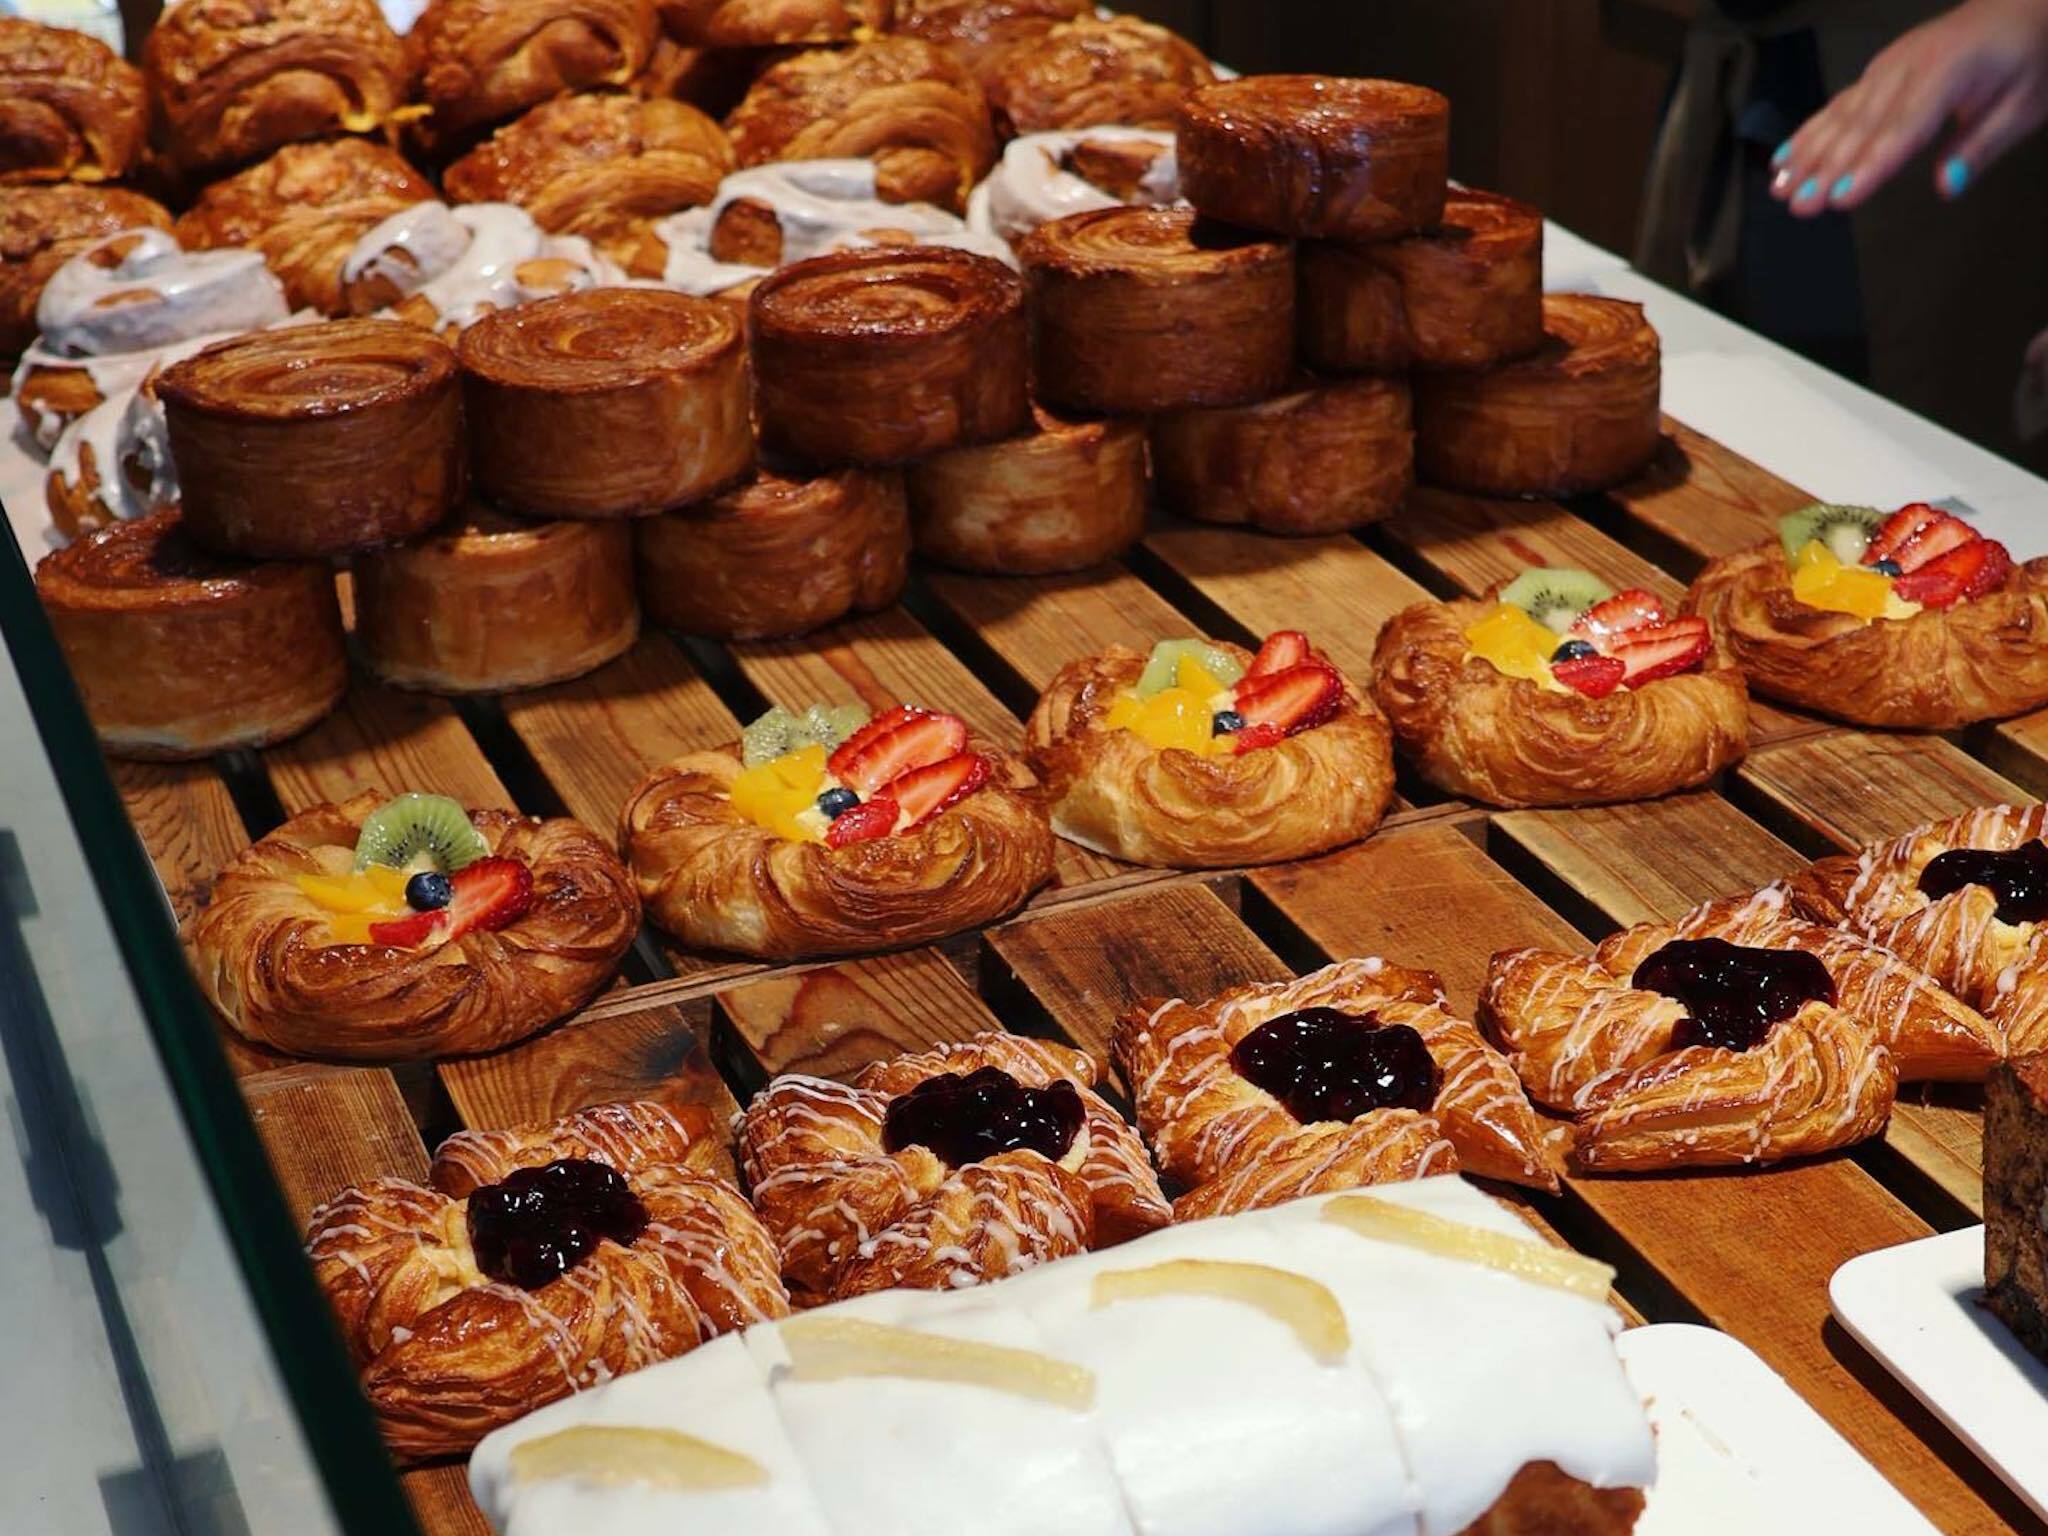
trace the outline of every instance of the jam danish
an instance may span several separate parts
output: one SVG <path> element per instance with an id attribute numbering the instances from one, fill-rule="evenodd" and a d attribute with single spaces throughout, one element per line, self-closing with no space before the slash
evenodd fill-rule
<path id="1" fill-rule="evenodd" d="M 146 148 L 149 104 L 143 75 L 103 42 L 88 34 L 11 15 L 0 17 L 0 184 L 71 181 L 91 183 L 118 180 L 135 169 Z"/>
<path id="2" fill-rule="evenodd" d="M 407 39 L 418 69 L 418 95 L 430 113 L 416 128 L 419 141 L 430 150 L 444 150 L 551 97 L 594 87 L 625 85 L 639 74 L 654 49 L 657 24 L 652 0 L 429 0 Z"/>
<path id="3" fill-rule="evenodd" d="M 1210 63 L 1194 45 L 1163 27 L 1131 15 L 1082 15 L 1005 48 L 989 63 L 986 77 L 991 107 L 1005 136 L 1108 125 L 1170 129 L 1184 97 L 1216 79 Z"/>

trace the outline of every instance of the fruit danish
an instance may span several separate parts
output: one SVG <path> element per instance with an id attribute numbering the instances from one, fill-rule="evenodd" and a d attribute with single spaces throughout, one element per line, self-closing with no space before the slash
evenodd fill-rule
<path id="1" fill-rule="evenodd" d="M 1716 559 L 1698 575 L 1687 606 L 1708 618 L 1757 693 L 1857 724 L 1939 730 L 2016 715 L 2048 704 L 2048 559 L 2016 563 L 2002 544 L 1982 537 L 1961 518 L 1918 502 L 1889 515 L 1870 508 L 1816 505 L 1781 520 L 1780 540 Z"/>
<path id="2" fill-rule="evenodd" d="M 1048 1042 L 992 1031 L 865 1067 L 849 1084 L 794 1073 L 776 1078 L 749 1105 L 738 1127 L 742 1169 L 756 1206 L 780 1247 L 784 1276 L 799 1304 L 894 1288 L 947 1290 L 998 1279 L 1036 1264 L 1124 1241 L 1168 1224 L 1171 1213 L 1136 1134 L 1094 1090 L 1099 1073 L 1085 1052 Z"/>
<path id="3" fill-rule="evenodd" d="M 708 49 L 762 49 L 802 44 L 847 42 L 883 30 L 889 23 L 891 0 L 656 0 L 658 13 L 666 35 L 684 46 Z"/>
<path id="4" fill-rule="evenodd" d="M 989 100 L 1003 136 L 1110 125 L 1171 129 L 1184 97 L 1216 79 L 1209 62 L 1192 43 L 1163 27 L 1130 15 L 1083 15 L 1004 48 L 988 66 Z"/>
<path id="5" fill-rule="evenodd" d="M 1038 38 L 1060 23 L 1077 19 L 1092 10 L 1088 0 L 895 0 L 890 29 L 941 47 L 965 67 L 987 90 L 1004 51 L 1011 45 Z"/>
<path id="6" fill-rule="evenodd" d="M 1666 615 L 1659 598 L 1638 588 L 1616 593 L 1582 570 L 1538 568 L 1494 588 L 1484 599 L 1418 603 L 1397 614 L 1382 630 L 1375 648 L 1372 692 L 1404 752 L 1430 783 L 1454 795 L 1506 806 L 1575 805 L 1649 798 L 1704 783 L 1746 754 L 1748 735 L 1747 696 L 1741 673 L 1715 649 L 1706 619 Z"/>
<path id="7" fill-rule="evenodd" d="M 339 804 L 323 804 L 295 815 L 236 858 L 215 878 L 209 903 L 189 922 L 186 935 L 201 990 L 230 1026 L 253 1042 L 296 1055 L 357 1060 L 401 1061 L 493 1050 L 527 1037 L 573 1012 L 605 984 L 638 930 L 639 904 L 629 875 L 602 840 L 574 821 L 527 819 L 503 810 L 465 810 L 447 797 L 409 793 L 389 800 L 367 791 Z"/>
<path id="8" fill-rule="evenodd" d="M 1301 859 L 1364 838 L 1378 825 L 1393 791 L 1390 732 L 1378 711 L 1298 632 L 1271 635 L 1255 655 L 1231 644 L 1184 640 L 1161 641 L 1148 658 L 1118 646 L 1064 667 L 1035 706 L 1027 730 L 1030 760 L 1042 783 L 1054 830 L 1072 842 L 1129 862 L 1172 867 L 1227 867 Z"/>
<path id="9" fill-rule="evenodd" d="M 1980 1010 L 2016 1056 L 2048 1049 L 2048 841 L 2048 808 L 1987 807 L 1915 829 L 1896 839 L 1870 845 L 1858 854 L 1823 858 L 1789 882 L 1794 907 L 1817 921 L 1840 924 L 1924 971 L 1964 1002 Z"/>
<path id="10" fill-rule="evenodd" d="M 75 181 L 93 183 L 121 179 L 133 170 L 145 151 L 150 112 L 143 74 L 100 40 L 85 33 L 9 15 L 0 18 L 0 183 Z"/>
<path id="11" fill-rule="evenodd" d="M 1052 872 L 1053 838 L 1042 811 L 1024 791 L 1030 779 L 1006 753 L 973 737 L 959 717 L 901 705 L 869 718 L 859 706 L 829 710 L 814 705 L 803 717 L 774 708 L 729 748 L 687 755 L 652 772 L 635 790 L 622 811 L 620 839 L 651 920 L 687 944 L 771 959 L 866 953 L 922 943 L 993 921 L 1020 905 Z"/>
<path id="12" fill-rule="evenodd" d="M 652 0 L 429 0 L 407 39 L 418 73 L 418 96 L 430 112 L 414 127 L 420 143 L 431 151 L 445 151 L 485 128 L 552 97 L 592 87 L 625 85 L 640 73 L 654 47 L 657 24 Z"/>
<path id="13" fill-rule="evenodd" d="M 1179 184 L 1173 134 L 1163 130 L 1108 126 L 1024 135 L 1009 141 L 997 166 L 969 197 L 968 221 L 1006 241 L 1017 242 L 1043 224 L 1072 214 L 1121 206 L 1169 206 L 1178 200 Z"/>
<path id="14" fill-rule="evenodd" d="M 1634 970 L 1617 974 L 1602 959 L 1523 949 L 1495 955 L 1479 1003 L 1480 1023 L 1510 1057 L 1534 1101 L 1578 1118 L 1574 1164 L 1588 1173 L 1773 1162 L 1838 1150 L 1882 1133 L 1892 1107 L 1900 1068 L 1876 1031 L 1843 1006 L 1830 967 L 1809 949 L 1763 947 L 1710 937 L 1669 940 L 1637 960 L 1633 943 L 1618 943 L 1605 957 Z"/>
<path id="15" fill-rule="evenodd" d="M 1166 1175 L 1187 1189 L 1175 1204 L 1176 1220 L 1190 1220 L 1267 1207 L 1304 1196 L 1458 1170 L 1555 1192 L 1559 1183 L 1545 1151 L 1545 1132 L 1507 1061 L 1470 1024 L 1451 1015 L 1436 975 L 1369 958 L 1343 961 L 1292 981 L 1238 987 L 1207 1001 L 1147 999 L 1117 1021 L 1113 1041 L 1118 1070 L 1131 1089 L 1141 1131 Z"/>
<path id="16" fill-rule="evenodd" d="M 169 212 L 151 198 L 124 188 L 64 182 L 48 185 L 0 186 L 0 366 L 10 365 L 30 344 L 38 333 L 37 304 L 42 289 L 54 273 L 73 256 L 108 236 L 129 230 L 170 228 Z"/>
<path id="17" fill-rule="evenodd" d="M 405 1460 L 464 1454 L 486 1434 L 544 1404 L 693 1349 L 726 1332 L 789 1314 L 773 1241 L 739 1193 L 717 1175 L 723 1132 L 700 1107 L 640 1102 L 599 1105 L 542 1126 L 458 1133 L 440 1145 L 426 1186 L 387 1176 L 345 1189 L 313 1210 L 306 1250 L 361 1372 L 363 1386 L 391 1451 Z"/>

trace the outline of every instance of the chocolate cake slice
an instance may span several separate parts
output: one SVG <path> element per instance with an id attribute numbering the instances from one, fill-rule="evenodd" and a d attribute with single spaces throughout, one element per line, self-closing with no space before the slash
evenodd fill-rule
<path id="1" fill-rule="evenodd" d="M 1989 1081 L 1986 1104 L 1984 1189 L 1986 1304 L 2034 1354 L 2048 1360 L 2048 1053 L 2020 1057 L 1998 1065 Z"/>

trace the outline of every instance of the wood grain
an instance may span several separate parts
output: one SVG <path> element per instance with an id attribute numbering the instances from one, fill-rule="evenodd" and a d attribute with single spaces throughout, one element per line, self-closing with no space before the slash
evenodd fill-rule
<path id="1" fill-rule="evenodd" d="M 1739 782 L 1759 795 L 1771 813 L 1805 834 L 1843 849 L 1904 833 L 1914 826 L 1983 805 L 2027 801 L 2026 792 L 1938 736 L 1833 731 L 1825 735 L 1759 749 L 1738 771 Z"/>
<path id="2" fill-rule="evenodd" d="M 1606 494 L 1606 499 L 1620 508 L 1628 518 L 1698 563 L 1775 538 L 1777 519 L 1812 502 L 1815 498 L 1666 416 L 1664 444 L 1649 473 Z"/>
<path id="3" fill-rule="evenodd" d="M 1041 692 L 1065 663 L 1119 645 L 1145 653 L 1160 639 L 1199 634 L 1198 627 L 1124 568 L 1107 566 L 1061 576 L 991 580 L 942 571 L 928 574 L 924 584 L 938 603 L 1030 688 Z"/>
<path id="4" fill-rule="evenodd" d="M 869 1063 L 1003 1027 L 951 965 L 935 950 L 922 950 L 839 963 L 733 987 L 716 998 L 721 1017 L 768 1074 L 795 1072 L 834 1078 L 847 1078 Z"/>
<path id="5" fill-rule="evenodd" d="M 447 701 L 371 684 L 357 678 L 340 709 L 312 731 L 262 754 L 275 792 L 289 814 L 371 788 L 388 795 L 411 791 L 445 794 L 472 808 L 511 807 L 510 795 L 469 731 Z"/>

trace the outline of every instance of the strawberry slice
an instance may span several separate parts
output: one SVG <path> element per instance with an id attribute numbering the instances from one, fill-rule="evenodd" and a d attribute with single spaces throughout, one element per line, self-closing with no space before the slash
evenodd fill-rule
<path id="1" fill-rule="evenodd" d="M 1947 515 L 1925 502 L 1910 504 L 1891 515 L 1868 544 L 1862 558 L 1862 564 L 1873 565 L 1884 559 L 1898 560 L 1898 552 L 1920 532 Z"/>
<path id="2" fill-rule="evenodd" d="M 500 929 L 523 915 L 531 906 L 534 888 L 531 869 L 524 861 L 507 857 L 491 857 L 472 862 L 449 877 L 453 895 L 445 911 L 449 920 L 449 936 L 451 940 L 471 931 Z"/>
<path id="3" fill-rule="evenodd" d="M 991 769 L 988 760 L 976 753 L 962 752 L 940 762 L 921 767 L 901 776 L 890 783 L 886 791 L 900 808 L 903 831 L 914 829 L 983 786 L 989 780 Z"/>
<path id="4" fill-rule="evenodd" d="M 1605 698 L 1620 686 L 1627 672 L 1627 663 L 1619 656 L 1590 655 L 1552 664 L 1552 675 L 1562 685 L 1591 698 Z"/>
<path id="5" fill-rule="evenodd" d="M 1643 589 L 1627 589 L 1603 600 L 1592 607 L 1575 622 L 1568 633 L 1572 636 L 1593 640 L 1655 627 L 1664 623 L 1666 616 L 1662 603 L 1655 595 Z"/>
<path id="6" fill-rule="evenodd" d="M 1247 669 L 1242 681 L 1271 675 L 1290 670 L 1308 662 L 1313 654 L 1306 634 L 1294 631 L 1279 631 L 1267 637 Z"/>
<path id="7" fill-rule="evenodd" d="M 438 909 L 411 913 L 402 917 L 370 924 L 367 931 L 369 943 L 396 948 L 413 948 L 427 941 L 448 917 L 445 910 Z"/>
<path id="8" fill-rule="evenodd" d="M 1982 596 L 2002 586 L 2013 566 L 2008 552 L 2000 542 L 1975 537 L 1969 542 L 1955 547 L 1895 579 L 1892 592 L 1904 600 L 1939 609 Z"/>
<path id="9" fill-rule="evenodd" d="M 1270 723 L 1261 723 L 1247 726 L 1234 733 L 1231 738 L 1233 752 L 1238 755 L 1277 745 L 1286 739 L 1288 733 L 1283 727 Z"/>
<path id="10" fill-rule="evenodd" d="M 1241 680 L 1235 691 L 1235 709 L 1245 723 L 1236 734 L 1235 750 L 1243 752 L 1257 745 L 1270 745 L 1270 732 L 1257 730 L 1265 725 L 1278 729 L 1281 739 L 1324 723 L 1336 714 L 1344 693 L 1341 676 L 1326 664 L 1313 661 L 1272 674 Z M 1248 745 L 1245 737 L 1256 730 L 1257 738 Z"/>
<path id="11" fill-rule="evenodd" d="M 1700 663 L 1711 647 L 1711 633 L 1707 620 L 1698 616 L 1685 616 L 1652 629 L 1632 632 L 1614 640 L 1608 655 L 1624 663 L 1623 683 L 1634 686 L 1683 672 Z"/>
<path id="12" fill-rule="evenodd" d="M 828 829 L 825 840 L 828 846 L 835 849 L 889 835 L 894 830 L 900 807 L 887 793 L 863 801 L 835 818 Z"/>
<path id="13" fill-rule="evenodd" d="M 965 723 L 955 716 L 904 706 L 863 728 L 832 754 L 827 763 L 832 775 L 865 798 L 907 772 L 950 758 L 964 749 L 969 735 Z"/>

